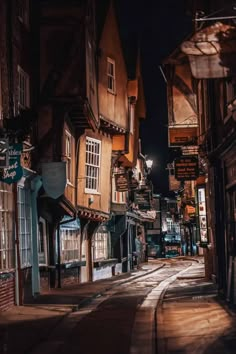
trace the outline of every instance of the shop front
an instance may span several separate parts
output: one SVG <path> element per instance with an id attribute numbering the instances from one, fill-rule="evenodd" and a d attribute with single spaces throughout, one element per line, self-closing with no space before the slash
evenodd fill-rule
<path id="1" fill-rule="evenodd" d="M 14 203 L 13 190 L 12 186 L 4 183 L 0 182 L 0 311 L 5 310 L 14 305 L 15 301 L 15 260 L 14 237 Z"/>

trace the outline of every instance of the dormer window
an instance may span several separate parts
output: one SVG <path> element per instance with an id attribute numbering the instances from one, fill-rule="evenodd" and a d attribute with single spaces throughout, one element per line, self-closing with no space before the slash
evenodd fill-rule
<path id="1" fill-rule="evenodd" d="M 107 58 L 107 68 L 108 86 L 108 91 L 111 93 L 115 94 L 116 86 L 115 69 L 115 61 L 110 58 Z"/>

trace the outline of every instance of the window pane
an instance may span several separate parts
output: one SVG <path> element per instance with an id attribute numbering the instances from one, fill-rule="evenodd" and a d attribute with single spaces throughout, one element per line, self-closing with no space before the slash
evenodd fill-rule
<path id="1" fill-rule="evenodd" d="M 97 232 L 94 236 L 94 260 L 96 260 L 107 259 L 109 256 L 108 243 L 109 245 L 109 233 L 105 232 Z"/>
<path id="2" fill-rule="evenodd" d="M 11 186 L 9 186 L 0 182 L 0 202 L 1 200 L 0 207 L 0 270 L 10 269 L 14 267 L 14 254 L 13 247 L 14 243 L 13 224 L 13 198 Z"/>
<path id="3" fill-rule="evenodd" d="M 86 188 L 91 190 L 98 191 L 99 183 L 100 160 L 100 146 L 101 142 L 100 141 L 89 138 L 87 138 L 86 143 Z"/>
<path id="4" fill-rule="evenodd" d="M 31 211 L 29 190 L 25 189 L 21 187 L 18 187 L 18 221 L 19 229 L 20 253 L 21 265 L 22 267 L 26 267 L 31 265 Z"/>
<path id="5" fill-rule="evenodd" d="M 61 260 L 62 262 L 66 262 L 79 261 L 80 259 L 80 231 L 78 230 L 66 230 L 64 229 L 60 231 L 61 247 Z"/>

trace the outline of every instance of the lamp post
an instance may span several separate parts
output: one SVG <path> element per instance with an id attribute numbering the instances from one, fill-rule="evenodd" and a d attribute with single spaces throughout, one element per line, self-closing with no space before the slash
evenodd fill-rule
<path id="1" fill-rule="evenodd" d="M 146 167 L 146 184 L 149 185 L 151 184 L 150 174 L 152 169 L 153 164 L 153 160 L 149 159 L 147 159 L 146 161 L 145 159 Z"/>
<path id="2" fill-rule="evenodd" d="M 151 170 L 153 165 L 153 160 L 149 159 L 145 159 L 146 169 L 146 187 L 148 191 L 150 200 L 150 209 L 153 209 L 153 204 L 152 206 L 153 201 L 153 197 L 152 184 L 150 177 Z M 149 224 L 148 226 L 148 223 L 145 223 L 144 227 L 145 231 L 145 262 L 148 262 L 148 242 L 147 237 L 148 229 L 151 228 Z"/>
<path id="3" fill-rule="evenodd" d="M 153 160 L 149 159 L 147 161 L 146 159 L 146 164 L 149 174 L 153 165 Z"/>

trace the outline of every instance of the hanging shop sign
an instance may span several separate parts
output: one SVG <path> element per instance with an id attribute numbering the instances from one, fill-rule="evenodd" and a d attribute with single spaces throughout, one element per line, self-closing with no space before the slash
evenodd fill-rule
<path id="1" fill-rule="evenodd" d="M 21 162 L 22 144 L 18 143 L 16 144 L 11 144 L 8 151 L 9 159 L 8 167 L 2 169 L 2 174 L 1 172 L 0 180 L 5 183 L 10 184 L 14 183 L 20 180 L 23 175 L 23 170 L 21 166 Z"/>
<path id="2" fill-rule="evenodd" d="M 0 168 L 7 168 L 9 165 L 9 146 L 8 139 L 5 139 L 1 138 L 0 141 Z"/>
<path id="3" fill-rule="evenodd" d="M 0 153 L 0 168 L 7 168 L 9 165 L 9 157 L 8 152 L 2 153 L 1 151 Z"/>
<path id="4" fill-rule="evenodd" d="M 129 188 L 130 190 L 134 190 L 138 188 L 139 184 L 138 180 L 134 177 L 132 176 L 133 177 L 129 178 Z"/>
<path id="5" fill-rule="evenodd" d="M 54 199 L 56 199 L 60 197 L 64 192 L 66 184 L 66 162 L 52 162 L 50 163 L 42 163 L 42 177 L 43 187 L 48 196 Z"/>
<path id="6" fill-rule="evenodd" d="M 134 201 L 136 205 L 137 204 L 140 210 L 150 210 L 151 206 L 151 191 L 149 190 L 141 190 L 139 191 L 135 191 L 135 197 Z"/>
<path id="7" fill-rule="evenodd" d="M 197 126 L 188 127 L 184 126 L 179 126 L 177 127 L 173 126 L 175 127 L 170 127 L 168 128 L 169 138 L 169 147 L 180 147 L 184 145 L 196 145 L 197 137 Z"/>
<path id="8" fill-rule="evenodd" d="M 195 180 L 196 180 L 199 174 L 199 167 L 198 156 L 196 155 L 188 155 L 177 158 L 176 158 L 174 162 L 175 170 L 175 177 L 178 181 Z"/>
<path id="9" fill-rule="evenodd" d="M 197 189 L 198 205 L 198 219 L 200 239 L 200 246 L 202 247 L 206 247 L 208 243 L 208 232 L 207 221 L 206 208 L 206 204 L 205 187 L 201 187 Z"/>
<path id="10" fill-rule="evenodd" d="M 119 192 L 123 192 L 128 191 L 129 184 L 128 175 L 125 173 L 118 173 L 120 174 L 115 174 L 115 183 L 116 191 Z"/>

